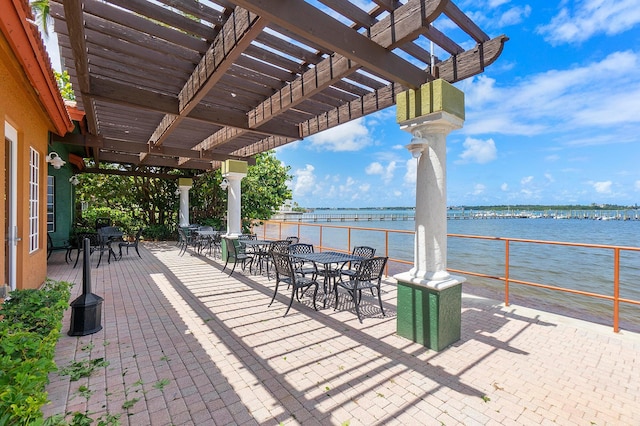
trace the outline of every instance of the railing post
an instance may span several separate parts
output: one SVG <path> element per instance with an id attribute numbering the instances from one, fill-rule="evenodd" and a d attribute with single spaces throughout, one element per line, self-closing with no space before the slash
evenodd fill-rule
<path id="1" fill-rule="evenodd" d="M 324 226 L 320 225 L 319 240 L 320 251 L 322 251 L 323 245 L 323 227 Z"/>
<path id="2" fill-rule="evenodd" d="M 389 236 L 389 231 L 387 230 L 385 230 L 385 257 L 389 258 L 389 240 L 388 242 Z M 385 266 L 385 275 L 388 276 L 389 262 L 387 262 Z"/>
<path id="3" fill-rule="evenodd" d="M 509 257 L 509 239 L 506 239 L 505 242 L 505 306 L 509 306 L 509 266 L 510 262 Z"/>
<path id="4" fill-rule="evenodd" d="M 616 247 L 614 250 L 614 290 L 613 311 L 614 315 L 613 322 L 614 332 L 617 333 L 619 332 L 619 285 L 620 253 L 620 248 Z"/>

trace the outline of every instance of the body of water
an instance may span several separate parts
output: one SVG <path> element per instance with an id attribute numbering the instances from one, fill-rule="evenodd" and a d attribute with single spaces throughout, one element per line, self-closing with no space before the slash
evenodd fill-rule
<path id="1" fill-rule="evenodd" d="M 510 278 L 613 296 L 614 257 L 613 250 L 511 242 L 509 248 Z M 536 218 L 500 219 L 448 220 L 448 234 L 456 234 L 635 247 L 640 247 L 640 221 Z M 515 304 L 533 307 L 607 324 L 612 324 L 613 303 L 605 300 L 513 284 L 510 288 L 510 301 Z M 346 227 L 356 227 L 380 230 L 395 230 L 414 231 L 415 225 L 413 220 L 386 221 L 345 221 L 326 223 L 286 223 L 282 225 L 283 236 L 300 234 L 302 241 L 329 249 L 349 250 L 349 233 Z M 450 238 L 448 240 L 448 267 L 501 277 L 505 276 L 505 241 Z M 351 246 L 364 245 L 375 247 L 379 255 L 385 255 L 385 239 L 388 238 L 389 257 L 413 262 L 413 234 L 386 233 L 381 231 L 351 229 L 350 237 Z M 640 252 L 622 251 L 620 258 L 620 296 L 640 301 Z M 463 286 L 464 291 L 504 301 L 504 282 L 476 277 L 468 277 Z M 620 324 L 622 328 L 640 331 L 640 306 L 621 304 Z M 391 263 L 390 275 L 410 269 L 411 265 Z M 277 230 L 269 228 L 268 238 L 277 238 Z"/>

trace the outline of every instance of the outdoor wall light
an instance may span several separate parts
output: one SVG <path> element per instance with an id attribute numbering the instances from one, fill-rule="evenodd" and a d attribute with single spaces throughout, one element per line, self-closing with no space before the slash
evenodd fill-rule
<path id="1" fill-rule="evenodd" d="M 228 182 L 227 178 L 223 178 L 222 183 L 221 181 L 220 187 L 224 190 L 222 191 L 227 190 L 228 186 L 229 186 L 229 182 Z"/>
<path id="2" fill-rule="evenodd" d="M 181 191 L 179 187 L 177 190 L 176 188 L 175 195 L 178 196 L 181 194 Z"/>
<path id="3" fill-rule="evenodd" d="M 55 152 L 50 152 L 45 158 L 46 162 L 52 165 L 55 169 L 59 169 L 67 163 Z"/>
<path id="4" fill-rule="evenodd" d="M 411 153 L 413 157 L 417 159 L 421 156 L 424 149 L 427 143 L 421 142 L 421 139 L 414 137 L 409 144 L 405 146 Z"/>
<path id="5" fill-rule="evenodd" d="M 73 175 L 73 176 L 69 178 L 69 182 L 74 186 L 77 186 L 80 182 L 77 176 L 75 175 Z"/>

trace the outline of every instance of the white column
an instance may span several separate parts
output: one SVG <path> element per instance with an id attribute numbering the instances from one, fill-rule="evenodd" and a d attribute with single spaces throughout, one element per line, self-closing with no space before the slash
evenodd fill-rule
<path id="1" fill-rule="evenodd" d="M 187 186 L 181 185 L 178 187 L 180 196 L 179 221 L 179 226 L 184 227 L 189 226 L 190 222 L 189 221 L 189 191 L 192 186 Z"/>
<path id="2" fill-rule="evenodd" d="M 244 173 L 230 172 L 222 175 L 228 180 L 228 197 L 227 220 L 227 236 L 237 236 L 242 234 L 241 219 L 241 179 L 247 175 Z"/>
<path id="3" fill-rule="evenodd" d="M 416 187 L 415 239 L 414 246 L 414 267 L 408 272 L 396 275 L 397 280 L 423 285 L 440 290 L 464 281 L 464 278 L 450 275 L 447 271 L 447 209 L 446 186 L 446 138 L 449 132 L 462 127 L 463 120 L 446 112 L 435 112 L 415 119 L 411 124 L 405 125 L 402 129 L 411 132 L 414 137 L 407 147 L 415 156 L 421 154 L 418 159 Z"/>

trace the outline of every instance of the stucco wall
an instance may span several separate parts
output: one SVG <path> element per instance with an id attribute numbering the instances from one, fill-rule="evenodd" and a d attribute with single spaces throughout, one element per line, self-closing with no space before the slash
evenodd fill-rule
<path id="1" fill-rule="evenodd" d="M 0 32 L 0 117 L 2 117 L 1 140 L 5 140 L 4 125 L 6 121 L 18 131 L 17 171 L 17 195 L 18 199 L 17 216 L 18 235 L 22 240 L 18 243 L 17 251 L 16 288 L 37 288 L 45 281 L 47 262 L 46 255 L 46 206 L 47 172 L 48 166 L 45 160 L 47 153 L 48 131 L 53 127 L 22 69 L 3 35 Z M 29 254 L 29 158 L 31 146 L 40 153 L 40 202 L 39 249 Z M 4 242 L 7 226 L 4 213 L 0 218 L 0 236 Z M 6 244 L 3 244 L 0 259 L 4 271 L 5 261 Z M 2 165 L 5 161 L 5 150 L 1 149 L 0 154 Z M 5 197 L 1 197 L 2 209 L 6 211 Z M 4 167 L 1 167 L 1 178 L 4 183 Z"/>

